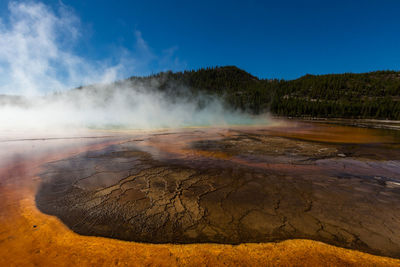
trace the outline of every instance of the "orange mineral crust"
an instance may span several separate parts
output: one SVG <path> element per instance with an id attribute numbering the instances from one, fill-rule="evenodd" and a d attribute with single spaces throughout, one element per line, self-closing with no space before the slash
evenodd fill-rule
<path id="1" fill-rule="evenodd" d="M 298 239 L 267 243 L 252 243 L 236 245 L 212 244 L 187 244 L 183 245 L 169 244 L 148 244 L 124 241 L 99 237 L 78 235 L 70 230 L 58 218 L 41 213 L 36 207 L 35 196 L 41 180 L 37 175 L 42 169 L 43 164 L 75 155 L 79 153 L 101 149 L 107 146 L 136 138 L 136 137 L 121 137 L 115 138 L 108 137 L 103 139 L 89 140 L 72 139 L 67 141 L 25 141 L 25 146 L 33 148 L 16 152 L 7 147 L 12 160 L 0 166 L 0 266 L 178 266 L 299 266 L 400 266 L 400 260 L 372 255 L 354 250 L 340 248 L 315 241 Z M 182 147 L 177 147 L 176 153 L 193 153 L 200 156 L 229 159 L 232 157 L 224 153 L 198 152 L 192 151 Z M 161 150 L 173 151 L 171 146 L 159 144 Z M 309 140 L 311 135 L 306 135 Z"/>

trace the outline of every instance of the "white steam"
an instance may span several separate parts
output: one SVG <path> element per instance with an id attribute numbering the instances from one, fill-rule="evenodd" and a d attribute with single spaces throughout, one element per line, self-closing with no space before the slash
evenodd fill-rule
<path id="1" fill-rule="evenodd" d="M 92 86 L 81 89 L 76 89 L 60 94 L 56 94 L 44 97 L 28 98 L 9 98 L 6 102 L 1 104 L 1 110 L 0 125 L 8 129 L 15 129 L 21 127 L 25 129 L 60 129 L 85 128 L 110 129 L 123 128 L 138 129 L 171 128 L 191 126 L 202 126 L 236 124 L 265 123 L 267 117 L 257 118 L 234 111 L 228 111 L 219 99 L 203 95 L 192 96 L 188 93 L 185 97 L 177 97 L 172 99 L 167 93 L 161 92 L 156 89 L 158 80 L 151 81 L 155 87 L 151 87 L 146 83 L 125 81 L 117 84 Z M 199 109 L 199 101 L 203 106 Z"/>
<path id="2" fill-rule="evenodd" d="M 73 47 L 80 37 L 79 27 L 80 21 L 75 15 L 64 6 L 60 6 L 57 14 L 48 7 L 41 3 L 9 2 L 9 16 L 7 21 L 0 20 L 0 92 L 8 94 L 36 95 L 48 92 L 65 90 L 83 84 L 106 82 L 110 82 L 118 78 L 117 73 L 121 65 L 108 66 L 101 62 L 90 62 L 72 52 Z"/>
<path id="3" fill-rule="evenodd" d="M 173 54 L 177 48 L 173 47 L 165 50 L 163 55 L 156 56 L 143 39 L 140 32 L 135 32 L 137 41 L 134 53 L 122 48 L 121 58 L 116 64 L 107 64 L 112 60 L 95 61 L 86 59 L 74 52 L 74 47 L 80 38 L 80 21 L 71 10 L 62 5 L 56 12 L 42 3 L 28 2 L 9 2 L 9 18 L 0 20 L 0 95 L 0 130 L 29 129 L 44 130 L 48 129 L 97 128 L 122 127 L 127 128 L 150 128 L 181 127 L 195 125 L 211 125 L 249 123 L 255 122 L 254 118 L 236 112 L 226 111 L 220 101 L 203 96 L 181 99 L 173 103 L 167 99 L 166 95 L 154 89 L 157 85 L 157 81 L 152 85 L 141 83 L 120 83 L 109 85 L 114 81 L 133 73 L 140 74 L 149 69 L 149 65 L 157 61 L 157 71 L 184 65 Z M 82 90 L 69 90 L 84 84 L 98 84 Z M 197 105 L 199 101 L 206 103 L 202 109 L 198 109 Z M 17 95 L 22 97 L 6 96 Z"/>

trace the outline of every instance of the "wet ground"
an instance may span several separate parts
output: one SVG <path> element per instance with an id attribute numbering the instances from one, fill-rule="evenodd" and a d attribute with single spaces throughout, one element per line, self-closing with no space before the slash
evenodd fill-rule
<path id="1" fill-rule="evenodd" d="M 286 123 L 268 127 L 243 127 L 186 129 L 135 135 L 100 149 L 80 153 L 70 157 L 52 161 L 42 166 L 40 174 L 40 185 L 36 193 L 36 204 L 40 211 L 56 216 L 72 230 L 83 235 L 99 236 L 150 243 L 213 243 L 232 244 L 277 241 L 291 239 L 309 239 L 378 255 L 400 258 L 400 139 L 397 131 L 358 128 L 321 124 L 299 123 Z"/>

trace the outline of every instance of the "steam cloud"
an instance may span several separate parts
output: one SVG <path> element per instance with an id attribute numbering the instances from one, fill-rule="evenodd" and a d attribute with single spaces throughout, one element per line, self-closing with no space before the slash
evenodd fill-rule
<path id="1" fill-rule="evenodd" d="M 135 32 L 137 42 L 133 52 L 121 47 L 121 58 L 112 64 L 113 60 L 94 61 L 78 55 L 73 49 L 80 38 L 80 20 L 69 8 L 61 4 L 56 12 L 42 3 L 28 2 L 10 2 L 8 21 L 0 20 L 0 94 L 0 129 L 6 130 L 15 129 L 35 129 L 39 130 L 54 129 L 121 127 L 132 128 L 145 128 L 178 127 L 194 125 L 205 125 L 251 123 L 261 121 L 240 113 L 226 110 L 218 99 L 211 99 L 201 95 L 172 102 L 162 93 L 153 89 L 157 86 L 157 81 L 151 86 L 140 83 L 110 83 L 134 73 L 141 74 L 149 70 L 149 64 L 157 65 L 157 70 L 184 67 L 184 63 L 174 56 L 175 47 L 165 50 L 164 55 L 156 56 L 143 39 L 139 31 Z M 82 84 L 98 84 L 82 90 L 69 90 Z M 196 104 L 200 101 L 206 104 L 201 110 Z"/>

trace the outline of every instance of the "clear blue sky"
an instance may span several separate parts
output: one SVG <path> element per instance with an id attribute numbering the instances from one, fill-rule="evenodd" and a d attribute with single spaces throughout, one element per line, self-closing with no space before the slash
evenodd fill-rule
<path id="1" fill-rule="evenodd" d="M 81 21 L 85 36 L 85 42 L 79 47 L 80 53 L 92 58 L 100 58 L 111 55 L 113 48 L 121 46 L 131 48 L 135 42 L 135 30 L 139 31 L 154 53 L 160 54 L 163 50 L 174 47 L 176 56 L 182 64 L 173 68 L 195 69 L 208 66 L 235 65 L 261 78 L 279 78 L 292 79 L 308 73 L 315 74 L 353 72 L 362 72 L 385 69 L 400 70 L 400 0 L 356 1 L 213 1 L 139 1 L 63 0 L 64 4 L 72 8 Z M 1 1 L 0 13 L 3 17 L 7 9 L 7 1 Z M 43 2 L 55 8 L 60 1 L 46 0 Z"/>

